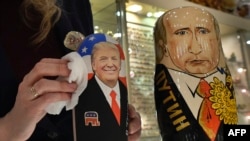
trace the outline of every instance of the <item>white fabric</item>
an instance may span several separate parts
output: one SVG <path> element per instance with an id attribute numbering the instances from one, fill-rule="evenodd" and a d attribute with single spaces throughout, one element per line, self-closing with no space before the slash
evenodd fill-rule
<path id="1" fill-rule="evenodd" d="M 63 79 L 63 80 L 67 80 L 70 83 L 75 82 L 79 85 L 78 86 L 76 90 L 72 95 L 71 99 L 68 101 L 62 101 L 50 104 L 45 110 L 50 114 L 60 114 L 60 113 L 65 106 L 66 108 L 66 110 L 70 110 L 74 108 L 78 103 L 78 101 L 79 97 L 85 88 L 86 88 L 88 80 L 88 72 L 87 67 L 84 61 L 80 55 L 76 52 L 72 52 L 62 57 L 62 59 L 69 60 L 68 67 L 71 71 L 71 72 L 68 78 L 59 77 L 58 80 Z"/>

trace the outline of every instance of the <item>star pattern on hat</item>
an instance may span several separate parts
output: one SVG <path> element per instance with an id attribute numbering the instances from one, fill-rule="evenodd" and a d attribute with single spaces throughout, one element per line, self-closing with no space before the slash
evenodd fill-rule
<path id="1" fill-rule="evenodd" d="M 87 53 L 87 49 L 89 49 L 85 46 L 86 47 L 82 48 L 82 53 Z"/>

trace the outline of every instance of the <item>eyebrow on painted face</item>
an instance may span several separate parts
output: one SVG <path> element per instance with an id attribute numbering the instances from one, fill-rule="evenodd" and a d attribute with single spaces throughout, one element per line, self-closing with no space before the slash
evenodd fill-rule
<path id="1" fill-rule="evenodd" d="M 102 56 L 98 59 L 101 60 L 108 60 L 109 57 L 105 56 Z M 118 60 L 118 57 L 116 56 L 112 56 L 111 59 L 114 60 Z"/>

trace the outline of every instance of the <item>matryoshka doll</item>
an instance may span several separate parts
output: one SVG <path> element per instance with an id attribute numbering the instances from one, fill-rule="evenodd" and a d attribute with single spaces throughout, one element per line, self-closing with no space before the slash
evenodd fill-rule
<path id="1" fill-rule="evenodd" d="M 160 131 L 163 141 L 223 141 L 223 124 L 237 124 L 237 115 L 235 94 L 231 75 L 226 63 L 221 43 L 219 26 L 213 15 L 206 10 L 194 7 L 187 6 L 173 9 L 166 12 L 158 19 L 155 25 L 154 32 L 156 59 L 155 82 L 155 100 L 158 120 Z"/>

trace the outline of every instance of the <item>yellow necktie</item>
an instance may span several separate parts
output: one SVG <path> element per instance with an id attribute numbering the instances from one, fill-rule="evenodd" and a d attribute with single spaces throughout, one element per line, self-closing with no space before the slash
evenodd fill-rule
<path id="1" fill-rule="evenodd" d="M 118 104 L 116 100 L 116 95 L 115 91 L 112 90 L 110 94 L 110 95 L 112 99 L 111 105 L 112 109 L 113 112 L 119 125 L 120 125 L 120 109 Z"/>
<path id="2" fill-rule="evenodd" d="M 220 124 L 219 116 L 216 115 L 215 111 L 212 107 L 212 103 L 209 99 L 210 95 L 211 97 L 210 91 L 211 87 L 210 86 L 206 80 L 202 78 L 200 81 L 200 82 L 197 89 L 197 93 L 202 97 L 203 97 L 203 100 L 200 107 L 200 111 L 198 117 L 199 124 L 200 124 L 207 134 L 211 140 L 212 141 L 214 141 Z"/>

